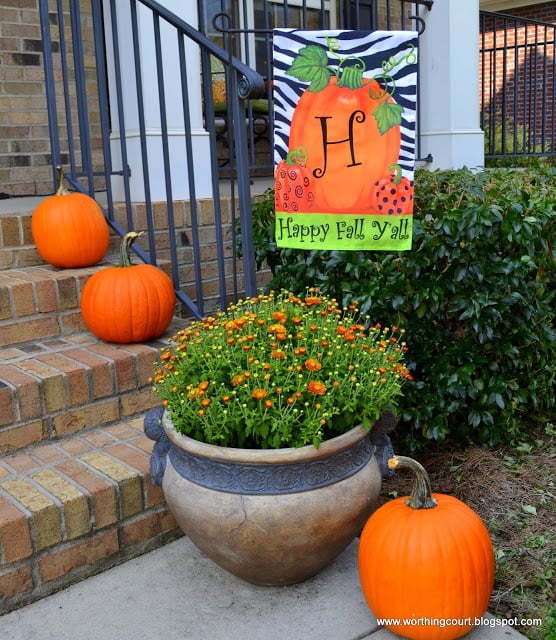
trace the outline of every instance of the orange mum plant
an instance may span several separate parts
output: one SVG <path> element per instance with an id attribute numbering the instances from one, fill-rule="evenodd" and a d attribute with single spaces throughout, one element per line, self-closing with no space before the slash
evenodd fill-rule
<path id="1" fill-rule="evenodd" d="M 394 409 L 404 381 L 411 377 L 402 360 L 407 349 L 402 330 L 371 323 L 369 318 L 359 316 L 356 305 L 344 308 L 314 288 L 300 296 L 284 291 L 277 294 L 261 295 L 230 305 L 227 310 L 193 323 L 173 337 L 171 345 L 163 351 L 152 379 L 154 389 L 169 413 L 177 431 L 200 441 L 223 446 L 245 448 L 265 448 L 298 447 L 310 444 L 317 446 L 323 441 L 346 432 L 358 424 L 369 429 L 386 409 Z"/>

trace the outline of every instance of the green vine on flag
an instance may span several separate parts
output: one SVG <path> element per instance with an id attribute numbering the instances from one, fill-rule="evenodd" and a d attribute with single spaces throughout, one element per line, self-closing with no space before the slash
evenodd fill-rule
<path id="1" fill-rule="evenodd" d="M 354 90 L 362 88 L 366 83 L 364 76 L 366 69 L 363 59 L 353 56 L 343 56 L 339 55 L 340 44 L 337 38 L 326 37 L 328 50 L 318 45 L 308 45 L 302 48 L 294 59 L 287 74 L 303 82 L 309 83 L 308 91 L 314 93 L 324 90 L 329 85 L 331 77 L 335 77 L 337 81 L 337 86 Z M 369 90 L 369 97 L 374 100 L 378 100 L 382 98 L 388 93 L 393 96 L 397 87 L 392 72 L 403 63 L 414 64 L 416 60 L 415 47 L 411 44 L 408 51 L 398 59 L 393 56 L 382 62 L 382 73 L 372 79 L 381 82 L 382 90 L 378 93 L 371 86 Z M 379 130 L 382 136 L 392 128 L 401 124 L 402 120 L 403 107 L 395 102 L 382 101 L 373 112 Z M 333 66 L 328 63 L 328 52 L 339 60 L 337 65 Z"/>

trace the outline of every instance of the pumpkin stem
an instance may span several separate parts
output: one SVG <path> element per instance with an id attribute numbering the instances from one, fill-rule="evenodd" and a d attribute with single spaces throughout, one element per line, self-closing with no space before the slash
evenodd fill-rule
<path id="1" fill-rule="evenodd" d="M 136 232 L 132 231 L 125 234 L 122 239 L 120 247 L 120 258 L 119 267 L 128 267 L 133 266 L 131 258 L 131 247 L 135 240 L 141 236 L 144 232 Z"/>
<path id="2" fill-rule="evenodd" d="M 307 151 L 304 147 L 300 146 L 288 152 L 286 158 L 286 164 L 290 166 L 298 165 L 304 165 L 307 160 Z"/>
<path id="3" fill-rule="evenodd" d="M 64 174 L 62 166 L 57 166 L 56 168 L 58 176 L 58 187 L 56 192 L 55 195 L 68 195 L 69 191 L 65 188 L 63 183 L 64 181 Z"/>
<path id="4" fill-rule="evenodd" d="M 340 78 L 337 83 L 337 86 L 347 88 L 354 90 L 358 89 L 364 86 L 363 77 L 364 65 L 360 64 L 358 57 L 355 65 L 343 67 Z"/>
<path id="5" fill-rule="evenodd" d="M 395 175 L 392 179 L 393 184 L 398 185 L 401 183 L 402 177 L 402 170 L 400 165 L 396 163 L 391 164 L 387 169 L 388 172 L 394 172 L 395 170 Z"/>
<path id="6" fill-rule="evenodd" d="M 408 468 L 415 474 L 415 480 L 409 497 L 404 503 L 413 509 L 427 509 L 437 507 L 437 502 L 432 495 L 430 480 L 428 475 L 424 467 L 420 463 L 413 459 L 405 456 L 394 456 L 388 460 L 388 465 L 389 469 Z"/>

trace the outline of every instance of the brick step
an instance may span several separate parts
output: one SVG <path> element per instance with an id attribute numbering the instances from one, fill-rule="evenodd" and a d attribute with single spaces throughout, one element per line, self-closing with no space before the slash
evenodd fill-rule
<path id="1" fill-rule="evenodd" d="M 168 344 L 168 339 L 183 322 L 177 318 L 163 337 L 147 343 L 122 345 L 107 344 L 88 332 L 79 333 L 64 337 L 41 340 L 0 348 L 0 454 L 22 448 L 43 440 L 53 440 L 92 426 L 107 425 L 136 416 L 158 404 L 149 382 L 153 370 L 153 364 L 159 357 L 160 349 Z"/>
<path id="2" fill-rule="evenodd" d="M 8 199 L 0 201 L 0 272 L 7 269 L 19 269 L 34 266 L 45 265 L 44 261 L 38 252 L 34 243 L 31 230 L 31 222 L 32 214 L 37 205 L 46 198 L 34 197 Z M 115 234 L 111 232 L 111 241 L 109 254 L 117 252 L 119 241 Z"/>
<path id="3" fill-rule="evenodd" d="M 40 203 L 41 198 L 17 198 L 2 201 L 0 205 L 0 270 L 44 264 L 34 245 L 31 230 L 31 218 L 33 210 Z"/>
<path id="4" fill-rule="evenodd" d="M 24 450 L 0 456 L 0 615 L 36 600 L 89 576 L 162 545 L 182 535 L 166 506 L 161 489 L 151 484 L 149 458 L 153 443 L 143 434 L 143 417 L 138 417 L 106 426 L 89 428 L 53 442 L 37 444 Z"/>
<path id="5" fill-rule="evenodd" d="M 101 267 L 109 265 L 107 260 L 93 267 L 74 269 L 61 269 L 48 265 L 44 265 L 0 271 L 0 346 L 15 345 L 37 339 L 55 338 L 85 331 L 79 308 L 80 293 L 88 278 Z"/>
<path id="6" fill-rule="evenodd" d="M 32 340 L 65 337 L 85 330 L 79 307 L 82 289 L 89 277 L 98 270 L 117 263 L 119 254 L 112 253 L 99 263 L 91 267 L 75 269 L 62 269 L 48 265 L 44 265 L 0 271 L 0 345 L 4 346 L 21 344 Z M 168 274 L 171 268 L 169 261 L 161 261 L 160 265 Z"/>

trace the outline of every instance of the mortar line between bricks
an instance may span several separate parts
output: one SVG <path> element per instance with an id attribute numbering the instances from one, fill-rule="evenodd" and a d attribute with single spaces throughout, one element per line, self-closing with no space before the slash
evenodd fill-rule
<path id="1" fill-rule="evenodd" d="M 5 498 L 15 507 L 21 511 L 26 518 L 30 521 L 32 520 L 32 512 L 20 502 L 10 493 L 3 489 L 1 481 L 0 484 L 0 495 Z"/>
<path id="2" fill-rule="evenodd" d="M 66 541 L 67 537 L 64 507 L 64 502 L 59 499 L 58 497 L 51 493 L 42 485 L 34 480 L 30 475 L 26 475 L 24 479 L 35 488 L 41 494 L 52 501 L 60 514 L 61 521 L 60 522 L 60 526 L 62 537 L 62 542 Z"/>
<path id="3" fill-rule="evenodd" d="M 32 552 L 31 563 L 34 585 L 40 584 L 39 579 L 38 564 L 36 560 L 39 547 L 39 542 L 33 517 L 33 512 L 23 505 L 20 501 L 0 486 L 0 491 L 3 496 L 20 511 L 24 514 L 27 520 L 30 534 Z M 23 560 L 20 564 L 25 565 L 27 561 Z"/>
<path id="4" fill-rule="evenodd" d="M 102 448 L 103 449 L 97 449 L 97 452 L 102 454 L 110 458 L 110 459 L 124 467 L 132 473 L 143 480 L 145 479 L 144 474 L 139 470 L 132 466 L 128 463 L 118 457 L 113 455 L 109 453 L 106 449 Z M 115 445 L 111 444 L 110 447 Z M 126 444 L 125 442 L 121 444 Z M 87 455 L 86 453 L 82 455 Z"/>

